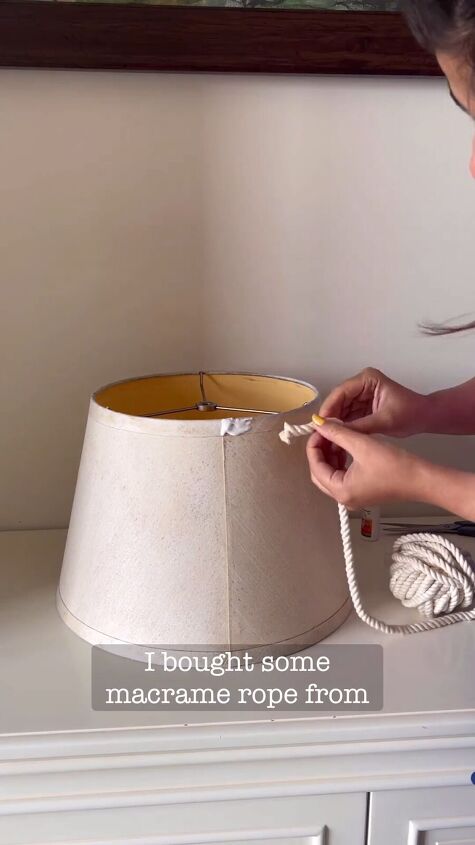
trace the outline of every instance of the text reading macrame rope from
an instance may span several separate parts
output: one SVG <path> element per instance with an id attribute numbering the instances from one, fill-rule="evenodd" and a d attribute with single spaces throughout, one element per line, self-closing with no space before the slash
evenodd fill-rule
<path id="1" fill-rule="evenodd" d="M 363 607 L 356 577 L 348 511 L 345 506 L 338 504 L 341 533 L 347 578 L 352 601 L 358 617 L 368 625 L 386 634 L 411 634 L 444 627 L 458 622 L 475 620 L 475 610 L 452 612 L 458 607 L 470 607 L 475 597 L 475 573 L 473 568 L 458 548 L 443 536 L 430 533 L 409 534 L 398 538 L 394 543 L 390 573 L 390 590 L 407 607 L 416 607 L 429 620 L 407 625 L 389 625 L 369 615 Z M 285 423 L 279 437 L 288 446 L 295 437 L 308 435 L 319 429 L 317 423 L 311 423 L 298 426 Z"/>

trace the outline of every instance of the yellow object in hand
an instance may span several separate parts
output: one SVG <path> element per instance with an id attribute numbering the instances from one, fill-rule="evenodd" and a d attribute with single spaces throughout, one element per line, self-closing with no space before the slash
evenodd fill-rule
<path id="1" fill-rule="evenodd" d="M 325 418 L 322 417 L 317 414 L 313 414 L 315 415 L 312 415 L 312 421 L 318 426 L 322 426 L 325 422 Z"/>

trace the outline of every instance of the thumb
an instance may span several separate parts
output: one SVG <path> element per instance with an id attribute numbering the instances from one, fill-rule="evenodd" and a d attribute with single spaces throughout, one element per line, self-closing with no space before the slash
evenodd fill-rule
<path id="1" fill-rule="evenodd" d="M 360 446 L 365 438 L 365 435 L 350 428 L 341 422 L 331 419 L 326 419 L 323 423 L 318 426 L 318 432 L 326 439 L 332 442 L 347 452 L 354 458 L 357 454 Z"/>

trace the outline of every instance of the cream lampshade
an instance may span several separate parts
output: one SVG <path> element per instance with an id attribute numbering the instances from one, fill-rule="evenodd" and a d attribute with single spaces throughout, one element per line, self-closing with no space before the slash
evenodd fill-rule
<path id="1" fill-rule="evenodd" d="M 148 376 L 117 382 L 102 388 L 92 395 L 57 598 L 59 612 L 67 626 L 92 644 L 181 644 L 189 650 L 225 644 L 230 650 L 256 643 L 287 654 L 322 640 L 343 622 L 351 609 L 342 559 L 337 509 L 310 481 L 302 438 L 291 450 L 278 439 L 284 420 L 293 423 L 307 422 L 317 410 L 317 390 L 310 384 L 274 376 L 232 373 L 198 373 Z"/>

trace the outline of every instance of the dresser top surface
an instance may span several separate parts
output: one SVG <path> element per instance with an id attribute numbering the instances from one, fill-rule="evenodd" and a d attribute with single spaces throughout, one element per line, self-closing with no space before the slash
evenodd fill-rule
<path id="1" fill-rule="evenodd" d="M 2 587 L 0 601 L 0 661 L 2 694 L 0 698 L 0 735 L 10 737 L 14 734 L 165 727 L 232 724 L 241 729 L 250 724 L 262 726 L 295 720 L 317 723 L 329 718 L 340 723 L 364 726 L 370 716 L 340 714 L 311 716 L 287 711 L 185 711 L 94 711 L 91 706 L 91 647 L 70 631 L 60 619 L 56 609 L 55 596 L 66 535 L 65 530 L 0 531 L 0 572 Z M 458 721 L 475 726 L 475 674 L 472 669 L 475 652 L 475 623 L 463 623 L 427 633 L 403 637 L 383 635 L 366 626 L 352 613 L 342 627 L 320 644 L 377 643 L 384 647 L 384 709 L 374 717 L 392 733 L 396 723 L 428 722 L 442 716 L 455 726 Z M 388 592 L 388 562 L 393 539 L 385 537 L 374 544 L 360 540 L 358 520 L 352 520 L 354 547 L 362 593 L 367 610 L 387 622 L 413 621 L 416 617 L 397 603 Z M 475 554 L 475 540 L 458 537 L 455 542 Z M 442 520 L 431 518 L 434 527 Z"/>

